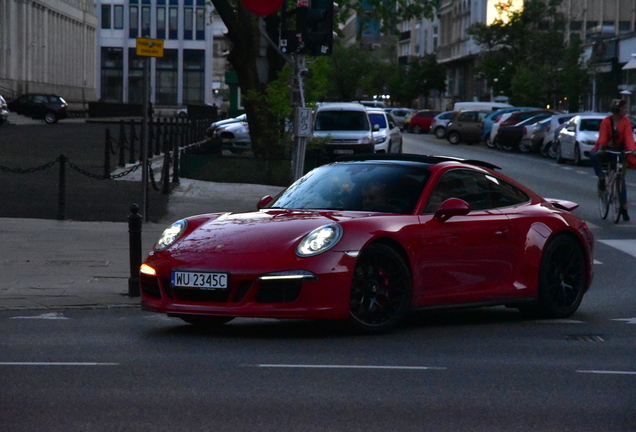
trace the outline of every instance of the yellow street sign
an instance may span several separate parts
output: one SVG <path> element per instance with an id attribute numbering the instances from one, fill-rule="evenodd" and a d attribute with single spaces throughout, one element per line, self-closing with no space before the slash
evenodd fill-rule
<path id="1" fill-rule="evenodd" d="M 164 57 L 164 40 L 159 39 L 141 38 L 136 38 L 136 54 L 140 56 L 159 57 Z"/>

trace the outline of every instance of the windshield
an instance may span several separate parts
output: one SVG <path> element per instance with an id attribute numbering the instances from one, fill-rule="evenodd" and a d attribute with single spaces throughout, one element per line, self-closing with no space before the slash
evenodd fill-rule
<path id="1" fill-rule="evenodd" d="M 602 120 L 602 119 L 598 118 L 600 119 L 581 119 L 580 127 L 579 130 L 582 131 L 589 131 L 598 132 L 600 128 L 600 124 Z"/>
<path id="2" fill-rule="evenodd" d="M 369 117 L 372 125 L 379 125 L 380 129 L 388 128 L 387 127 L 386 119 L 384 115 L 379 113 L 369 113 Z"/>
<path id="3" fill-rule="evenodd" d="M 274 201 L 267 207 L 272 208 L 297 209 L 321 209 L 388 212 L 407 214 L 412 213 L 429 176 L 429 172 L 424 165 L 415 165 L 371 162 L 359 163 L 339 163 L 323 166 L 315 169 L 289 187 Z"/>
<path id="4" fill-rule="evenodd" d="M 362 111 L 319 111 L 316 117 L 314 129 L 316 131 L 369 131 L 371 128 L 369 124 L 369 120 L 366 112 Z"/>

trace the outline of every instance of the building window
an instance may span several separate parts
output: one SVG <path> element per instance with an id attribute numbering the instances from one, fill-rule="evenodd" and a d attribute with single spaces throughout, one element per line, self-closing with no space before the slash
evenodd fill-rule
<path id="1" fill-rule="evenodd" d="M 138 6 L 130 6 L 129 13 L 129 38 L 137 38 L 139 35 L 139 10 Z"/>
<path id="2" fill-rule="evenodd" d="M 143 93 L 144 83 L 144 59 L 148 57 L 136 56 L 136 48 L 129 48 L 128 54 L 129 58 L 128 79 L 128 103 L 143 103 L 144 101 Z"/>
<path id="3" fill-rule="evenodd" d="M 151 8 L 148 6 L 143 6 L 142 9 L 141 21 L 142 37 L 151 37 Z"/>
<path id="4" fill-rule="evenodd" d="M 114 29 L 122 30 L 124 27 L 124 6 L 122 5 L 115 5 L 114 8 Z"/>
<path id="5" fill-rule="evenodd" d="M 205 50 L 184 50 L 183 57 L 183 67 L 184 71 L 183 80 L 183 95 L 184 103 L 188 103 L 195 104 L 204 102 L 205 88 Z"/>
<path id="6" fill-rule="evenodd" d="M 177 105 L 178 79 L 178 50 L 174 49 L 165 49 L 163 57 L 157 58 L 156 67 L 156 104 L 163 105 Z"/>
<path id="7" fill-rule="evenodd" d="M 187 40 L 193 40 L 193 8 L 187 6 L 184 10 L 184 34 L 183 38 Z"/>
<path id="8" fill-rule="evenodd" d="M 101 9 L 101 28 L 104 29 L 110 29 L 111 27 L 111 5 L 109 4 L 102 4 Z"/>
<path id="9" fill-rule="evenodd" d="M 157 7 L 157 16 L 156 31 L 158 39 L 165 39 L 166 35 L 166 7 Z"/>
<path id="10" fill-rule="evenodd" d="M 101 65 L 100 100 L 106 102 L 122 102 L 123 92 L 123 48 L 101 47 Z"/>
<path id="11" fill-rule="evenodd" d="M 196 8 L 196 25 L 195 27 L 196 31 L 196 40 L 205 40 L 205 8 Z"/>
<path id="12" fill-rule="evenodd" d="M 168 30 L 168 39 L 178 39 L 178 7 L 169 7 Z"/>

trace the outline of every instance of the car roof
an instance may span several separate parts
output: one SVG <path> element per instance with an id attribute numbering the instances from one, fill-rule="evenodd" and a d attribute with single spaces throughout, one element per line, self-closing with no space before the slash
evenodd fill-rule
<path id="1" fill-rule="evenodd" d="M 336 162 L 356 162 L 377 161 L 390 163 L 403 162 L 407 162 L 422 163 L 428 165 L 433 165 L 445 162 L 457 162 L 486 168 L 494 170 L 502 168 L 488 162 L 471 159 L 465 159 L 447 156 L 426 155 L 404 154 L 385 153 L 381 154 L 367 154 L 343 156 L 337 159 Z"/>
<path id="2" fill-rule="evenodd" d="M 345 111 L 343 110 L 352 111 L 366 111 L 367 107 L 363 105 L 358 103 L 341 102 L 339 103 L 326 103 L 322 104 L 317 108 L 317 112 L 320 111 L 339 111 L 337 110 Z"/>

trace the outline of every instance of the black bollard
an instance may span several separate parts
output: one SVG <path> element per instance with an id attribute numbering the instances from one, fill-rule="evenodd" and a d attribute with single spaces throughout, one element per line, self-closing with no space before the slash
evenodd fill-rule
<path id="1" fill-rule="evenodd" d="M 128 215 L 129 235 L 130 263 L 130 274 L 128 288 L 128 295 L 131 297 L 140 297 L 140 288 L 139 271 L 142 261 L 141 253 L 142 247 L 142 240 L 141 236 L 142 230 L 142 217 L 139 213 L 139 206 L 133 203 L 130 207 L 131 214 Z"/>

